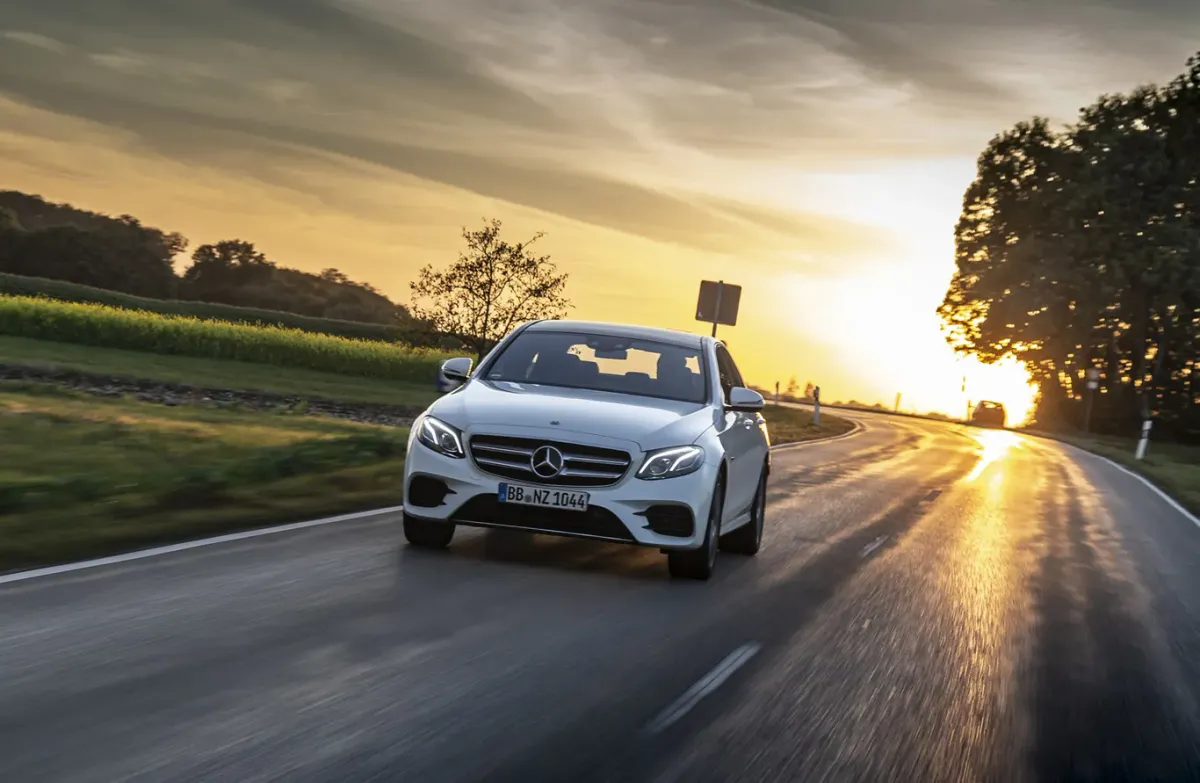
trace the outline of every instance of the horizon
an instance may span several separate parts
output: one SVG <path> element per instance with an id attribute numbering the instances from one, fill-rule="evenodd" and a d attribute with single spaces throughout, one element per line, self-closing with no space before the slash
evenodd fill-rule
<path id="1" fill-rule="evenodd" d="M 1171 79 L 1196 49 L 1200 8 L 1176 2 L 1070 2 L 1048 9 L 931 0 L 903 13 L 882 2 L 608 2 L 582 9 L 533 0 L 498 8 L 481 0 L 425 4 L 382 0 L 218 2 L 200 8 L 98 9 L 81 0 L 50 0 L 5 12 L 0 39 L 0 185 L 105 214 L 128 213 L 198 244 L 242 237 L 279 264 L 313 272 L 331 266 L 407 305 L 409 282 L 424 264 L 448 265 L 461 247 L 460 229 L 497 217 L 512 241 L 546 231 L 539 245 L 570 276 L 571 317 L 634 322 L 707 333 L 709 325 L 691 320 L 700 279 L 721 279 L 744 287 L 738 326 L 719 328 L 750 383 L 763 388 L 813 381 L 826 399 L 890 405 L 899 392 L 902 409 L 961 416 L 967 400 L 998 399 L 1020 420 L 1034 396 L 1022 369 L 1012 364 L 989 367 L 956 356 L 943 337 L 936 311 L 954 269 L 953 228 L 978 155 L 992 135 L 1036 114 L 1067 122 L 1098 95 Z"/>

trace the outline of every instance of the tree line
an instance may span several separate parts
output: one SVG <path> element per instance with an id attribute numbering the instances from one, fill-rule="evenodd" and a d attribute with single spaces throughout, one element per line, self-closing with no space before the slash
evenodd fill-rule
<path id="1" fill-rule="evenodd" d="M 543 234 L 516 244 L 501 237 L 501 220 L 485 220 L 481 229 L 461 229 L 466 249 L 444 269 L 426 265 L 410 285 L 414 301 L 413 310 L 394 302 L 368 283 L 353 281 L 334 267 L 315 274 L 277 265 L 249 242 L 237 239 L 201 245 L 191 254 L 191 264 L 178 273 L 174 264 L 190 245 L 184 236 L 145 225 L 131 215 L 111 217 L 16 191 L 0 191 L 0 273 L 64 281 L 151 299 L 181 300 L 285 312 L 311 317 L 404 327 L 409 342 L 446 348 L 466 347 L 481 357 L 516 324 L 526 320 L 563 317 L 573 304 L 564 296 L 568 275 L 559 271 L 548 255 L 533 255 L 531 247 Z"/>
<path id="2" fill-rule="evenodd" d="M 1134 435 L 1144 418 L 1154 418 L 1157 431 L 1183 440 L 1200 440 L 1200 387 L 1196 378 L 1200 361 L 1200 55 L 1189 60 L 1185 72 L 1163 86 L 1143 86 L 1123 94 L 1104 95 L 1080 111 L 1077 121 L 1059 129 L 1040 116 L 1020 123 L 993 138 L 978 158 L 976 176 L 966 192 L 956 230 L 956 270 L 939 311 L 953 346 L 988 363 L 1013 356 L 1027 367 L 1039 391 L 1034 418 L 1040 427 Z M 1088 421 L 1088 370 L 1100 373 Z"/>
<path id="3" fill-rule="evenodd" d="M 312 317 L 392 325 L 411 325 L 412 318 L 407 308 L 394 302 L 367 283 L 353 281 L 334 267 L 314 274 L 278 265 L 249 242 L 236 239 L 201 245 L 191 253 L 191 263 L 177 273 L 176 262 L 187 250 L 190 242 L 180 234 L 148 226 L 129 214 L 113 217 L 57 203 L 16 191 L 0 191 L 0 272 L 72 282 L 154 299 L 177 299 L 281 311 Z"/>

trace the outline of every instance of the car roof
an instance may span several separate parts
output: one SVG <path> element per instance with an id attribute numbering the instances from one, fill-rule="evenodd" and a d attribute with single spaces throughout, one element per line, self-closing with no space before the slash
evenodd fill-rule
<path id="1" fill-rule="evenodd" d="M 696 334 L 670 329 L 618 323 L 575 320 L 544 320 L 533 322 L 527 327 L 527 331 L 552 332 L 576 332 L 580 333 L 651 340 L 684 347 L 699 349 L 703 346 L 705 337 Z"/>

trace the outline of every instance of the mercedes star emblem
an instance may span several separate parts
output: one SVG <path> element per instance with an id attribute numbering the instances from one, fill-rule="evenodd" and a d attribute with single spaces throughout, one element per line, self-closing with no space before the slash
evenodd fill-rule
<path id="1" fill-rule="evenodd" d="M 564 460 L 562 453 L 556 448 L 552 446 L 542 446 L 535 450 L 531 458 L 531 467 L 534 473 L 540 478 L 547 479 L 555 477 L 563 470 Z"/>

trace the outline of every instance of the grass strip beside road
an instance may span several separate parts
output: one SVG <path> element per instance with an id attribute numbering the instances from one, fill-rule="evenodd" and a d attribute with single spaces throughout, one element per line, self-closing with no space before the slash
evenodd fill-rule
<path id="1" fill-rule="evenodd" d="M 255 412 L 188 405 L 173 407 L 121 398 L 104 398 L 49 386 L 0 384 L 0 572 L 101 556 L 164 543 L 399 504 L 407 430 L 283 412 Z M 776 445 L 832 437 L 852 431 L 853 422 L 826 414 L 818 427 L 809 411 L 769 405 L 764 412 Z"/>
<path id="2" fill-rule="evenodd" d="M 105 555 L 144 546 L 271 524 L 397 504 L 400 500 L 405 430 L 298 415 L 218 410 L 193 406 L 169 407 L 120 399 L 99 399 L 48 387 L 43 390 L 0 391 L 0 571 Z"/>
<path id="3" fill-rule="evenodd" d="M 232 360 L 166 355 L 0 335 L 0 364 L 50 368 L 155 382 L 181 384 L 210 388 L 258 392 L 312 399 L 328 399 L 351 403 L 368 403 L 424 407 L 439 395 L 434 387 L 435 373 L 426 382 L 401 382 Z"/>
<path id="4" fill-rule="evenodd" d="M 813 424 L 813 412 L 807 409 L 767 403 L 762 415 L 766 420 L 772 445 L 782 445 L 792 443 L 832 438 L 849 433 L 856 426 L 851 420 L 822 412 L 820 425 Z"/>

